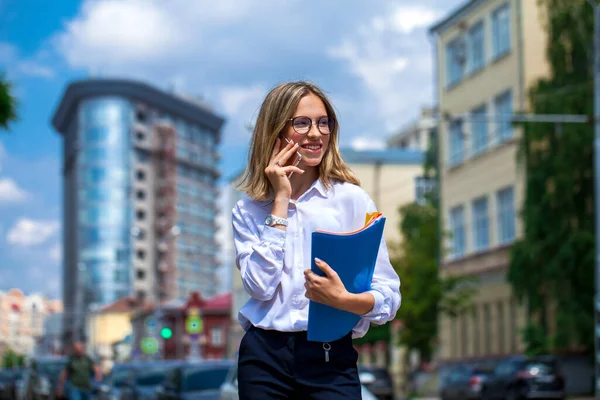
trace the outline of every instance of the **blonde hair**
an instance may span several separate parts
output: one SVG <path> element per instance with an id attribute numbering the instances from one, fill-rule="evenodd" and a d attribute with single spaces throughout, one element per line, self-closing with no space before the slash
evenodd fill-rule
<path id="1" fill-rule="evenodd" d="M 329 145 L 319 166 L 319 178 L 326 188 L 330 188 L 334 180 L 360 185 L 359 181 L 352 171 L 347 167 L 342 159 L 337 142 L 339 129 L 334 109 L 324 93 L 315 85 L 308 82 L 301 81 L 280 84 L 269 92 L 261 106 L 251 140 L 251 148 L 246 169 L 239 185 L 239 189 L 244 192 L 252 199 L 262 201 L 271 199 L 273 195 L 272 187 L 264 171 L 268 165 L 277 138 L 283 130 L 288 121 L 293 115 L 301 99 L 305 96 L 312 93 L 321 99 L 327 111 L 327 115 L 336 119 L 335 129 L 330 134 Z"/>

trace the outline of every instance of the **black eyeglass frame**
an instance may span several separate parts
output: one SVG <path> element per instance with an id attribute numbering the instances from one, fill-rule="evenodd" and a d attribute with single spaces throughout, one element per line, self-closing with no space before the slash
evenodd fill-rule
<path id="1" fill-rule="evenodd" d="M 313 125 L 313 119 L 310 118 L 306 116 L 298 116 L 296 117 L 290 118 L 287 120 L 292 122 L 292 127 L 296 133 L 301 134 L 299 135 L 304 135 L 308 134 L 311 130 Z M 317 123 L 316 125 L 319 132 L 323 135 L 328 135 L 332 133 L 335 129 L 336 125 L 336 121 L 335 118 L 328 116 L 322 116 L 317 119 Z M 310 124 L 306 133 L 304 133 L 298 132 L 294 126 L 294 121 L 299 118 L 305 118 L 309 120 Z M 325 118 L 330 122 L 332 123 L 332 127 L 330 128 L 330 132 L 322 132 L 319 126 L 318 122 L 322 120 L 324 118 Z"/>

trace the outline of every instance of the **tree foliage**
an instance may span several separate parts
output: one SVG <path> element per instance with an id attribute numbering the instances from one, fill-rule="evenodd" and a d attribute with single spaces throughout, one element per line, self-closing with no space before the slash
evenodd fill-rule
<path id="1" fill-rule="evenodd" d="M 400 343 L 411 350 L 417 350 L 422 360 L 430 360 L 433 354 L 438 333 L 438 317 L 439 313 L 455 316 L 465 311 L 469 305 L 475 290 L 472 279 L 465 277 L 456 277 L 440 278 L 438 271 L 438 255 L 440 240 L 437 207 L 432 204 L 422 204 L 413 203 L 400 208 L 401 220 L 400 227 L 403 239 L 401 247 L 392 261 L 402 280 L 402 304 L 397 317 L 403 324 L 400 334 Z"/>
<path id="2" fill-rule="evenodd" d="M 13 121 L 15 121 L 17 117 L 16 110 L 16 102 L 15 98 L 11 95 L 11 84 L 2 76 L 0 76 L 0 129 L 8 129 L 8 124 Z"/>
<path id="3" fill-rule="evenodd" d="M 594 242 L 593 127 L 588 125 L 564 124 L 560 126 L 538 123 L 523 124 L 523 134 L 520 140 L 520 156 L 525 169 L 526 185 L 522 216 L 524 235 L 512 249 L 508 278 L 517 297 L 528 305 L 530 323 L 524 331 L 524 337 L 529 353 L 545 352 L 550 347 L 556 350 L 574 347 L 593 349 Z M 593 103 L 592 78 L 593 11 L 587 2 L 568 0 L 539 0 L 539 5 L 544 12 L 545 26 L 548 36 L 547 58 L 551 67 L 550 75 L 530 88 L 529 97 L 532 112 L 538 114 L 592 114 Z"/>
<path id="4" fill-rule="evenodd" d="M 2 368 L 7 369 L 21 367 L 25 366 L 25 360 L 24 356 L 16 353 L 10 348 L 6 351 L 5 351 L 2 357 Z"/>

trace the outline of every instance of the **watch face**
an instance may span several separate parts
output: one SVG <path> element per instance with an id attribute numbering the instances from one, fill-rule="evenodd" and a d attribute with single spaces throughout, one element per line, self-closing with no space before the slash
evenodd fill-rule
<path id="1" fill-rule="evenodd" d="M 269 226 L 270 225 L 272 224 L 272 220 L 273 221 L 271 216 L 269 216 L 271 215 L 267 216 L 265 220 L 265 224 Z"/>

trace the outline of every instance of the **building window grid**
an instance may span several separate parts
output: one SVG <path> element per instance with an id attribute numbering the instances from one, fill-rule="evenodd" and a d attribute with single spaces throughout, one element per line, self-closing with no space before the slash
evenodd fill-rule
<path id="1" fill-rule="evenodd" d="M 463 129 L 462 120 L 455 120 L 450 123 L 449 131 L 449 141 L 450 139 L 449 148 L 449 166 L 453 166 L 462 163 L 464 159 L 464 136 Z"/>
<path id="2" fill-rule="evenodd" d="M 460 205 L 460 206 L 455 207 L 450 210 L 450 225 L 452 237 L 452 247 L 451 252 L 452 258 L 456 258 L 464 256 L 466 249 L 465 226 L 465 219 L 464 206 Z"/>
<path id="3" fill-rule="evenodd" d="M 498 351 L 501 355 L 505 353 L 505 328 L 506 328 L 505 324 L 504 305 L 504 301 L 502 300 L 497 303 L 497 310 L 498 316 L 497 314 L 498 328 L 498 343 L 499 347 Z"/>
<path id="4" fill-rule="evenodd" d="M 507 3 L 495 9 L 491 14 L 492 28 L 492 53 L 494 58 L 500 57 L 509 52 L 511 48 L 511 34 L 510 29 L 511 21 L 509 4 Z"/>
<path id="5" fill-rule="evenodd" d="M 514 201 L 514 191 L 513 186 L 497 191 L 497 213 L 498 235 L 498 242 L 501 244 L 506 244 L 511 242 L 515 239 L 516 233 L 516 226 L 515 228 L 516 221 Z"/>
<path id="6" fill-rule="evenodd" d="M 480 153 L 486 150 L 488 145 L 488 129 L 487 106 L 483 105 L 472 111 L 471 115 L 472 119 L 471 123 L 472 141 L 472 154 L 475 155 Z"/>
<path id="7" fill-rule="evenodd" d="M 422 205 L 426 203 L 427 195 L 432 192 L 435 188 L 436 184 L 435 180 L 431 178 L 421 177 L 415 177 L 415 198 L 417 203 Z"/>
<path id="8" fill-rule="evenodd" d="M 472 73 L 484 67 L 485 63 L 485 33 L 483 20 L 474 25 L 468 30 L 467 37 L 467 69 L 468 73 Z"/>
<path id="9" fill-rule="evenodd" d="M 492 351 L 491 348 L 492 344 L 491 339 L 491 326 L 492 322 L 491 317 L 490 305 L 486 303 L 483 306 L 484 340 L 484 351 L 485 355 L 490 355 Z"/>
<path id="10" fill-rule="evenodd" d="M 449 87 L 461 81 L 463 77 L 463 69 L 464 61 L 463 63 L 464 51 L 464 42 L 462 37 L 458 37 L 450 41 L 446 46 L 446 86 Z"/>
<path id="11" fill-rule="evenodd" d="M 489 248 L 490 243 L 489 236 L 489 226 L 488 203 L 487 197 L 481 197 L 474 200 L 472 205 L 473 217 L 473 242 L 475 251 L 483 251 Z"/>
<path id="12" fill-rule="evenodd" d="M 500 143 L 510 139 L 514 137 L 514 131 L 512 126 L 511 117 L 513 112 L 512 105 L 512 93 L 510 89 L 499 95 L 494 99 L 494 105 L 496 117 L 496 140 Z"/>

